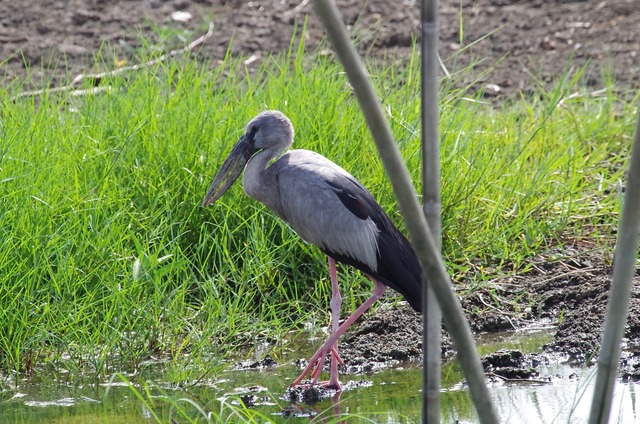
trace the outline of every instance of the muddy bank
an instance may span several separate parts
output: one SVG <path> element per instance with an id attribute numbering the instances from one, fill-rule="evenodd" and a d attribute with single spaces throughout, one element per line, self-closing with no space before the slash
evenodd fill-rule
<path id="1" fill-rule="evenodd" d="M 464 281 L 454 285 L 474 335 L 527 329 L 542 321 L 553 326 L 553 339 L 534 354 L 510 350 L 497 352 L 482 358 L 489 377 L 510 380 L 539 380 L 538 366 L 559 362 L 577 366 L 593 366 L 599 347 L 611 280 L 611 268 L 608 257 L 592 252 L 584 253 L 572 249 L 554 250 L 537 256 L 532 263 L 532 271 L 494 280 L 478 288 L 465 287 Z M 389 290 L 377 309 L 361 318 L 339 341 L 339 352 L 345 364 L 340 370 L 341 374 L 362 375 L 366 379 L 367 374 L 392 367 L 403 366 L 408 362 L 418 365 L 422 359 L 422 317 L 404 301 L 392 302 L 399 296 Z M 636 277 L 624 339 L 620 377 L 627 380 L 640 381 L 640 277 Z M 442 359 L 445 363 L 455 357 L 455 351 L 448 333 L 442 329 Z M 275 361 L 267 356 L 263 361 L 249 362 L 237 369 L 250 369 L 276 366 Z M 292 397 L 316 396 L 302 391 L 292 393 Z M 306 358 L 297 358 L 296 365 L 302 368 L 307 365 Z M 328 371 L 328 360 L 324 367 Z"/>
<path id="2" fill-rule="evenodd" d="M 514 330 L 523 328 L 542 319 L 557 324 L 553 340 L 544 346 L 540 354 L 528 355 L 516 352 L 503 353 L 485 358 L 485 368 L 490 372 L 508 367 L 502 374 L 504 378 L 538 378 L 535 369 L 538 364 L 553 361 L 566 361 L 574 365 L 594 365 L 594 358 L 598 351 L 607 303 L 607 295 L 610 285 L 611 267 L 602 264 L 605 259 L 595 255 L 580 255 L 573 252 L 573 256 L 559 261 L 557 254 L 541 255 L 540 261 L 531 272 L 493 281 L 486 287 L 461 296 L 461 302 L 473 331 L 477 333 Z M 345 373 L 365 372 L 391 366 L 406 360 L 420 360 L 422 348 L 420 316 L 402 303 L 397 307 L 381 307 L 341 340 L 340 351 L 346 366 Z M 638 360 L 640 356 L 636 347 L 640 345 L 640 289 L 635 285 L 631 301 L 630 314 L 625 331 L 622 377 L 636 380 L 640 377 Z M 449 339 L 445 334 L 442 353 L 445 361 L 453 357 L 455 353 Z"/>

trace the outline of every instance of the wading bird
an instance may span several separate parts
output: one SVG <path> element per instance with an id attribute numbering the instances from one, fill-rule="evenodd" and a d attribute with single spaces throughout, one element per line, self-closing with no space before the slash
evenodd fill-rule
<path id="1" fill-rule="evenodd" d="M 332 313 L 332 330 L 330 336 L 313 356 L 300 376 L 291 384 L 296 387 L 311 371 L 312 384 L 317 384 L 327 354 L 331 355 L 330 380 L 321 384 L 341 391 L 338 376 L 338 364 L 344 365 L 338 353 L 337 342 L 340 335 L 382 296 L 387 286 L 401 294 L 417 312 L 421 312 L 421 270 L 415 253 L 409 242 L 398 230 L 366 188 L 350 174 L 327 158 L 309 150 L 291 150 L 283 154 L 293 143 L 294 129 L 289 119 L 279 111 L 266 111 L 259 114 L 247 124 L 246 130 L 233 149 L 212 182 L 203 202 L 203 207 L 212 204 L 226 192 L 244 169 L 243 187 L 246 194 L 262 203 L 286 222 L 304 240 L 317 246 L 328 256 L 332 293 L 330 305 Z M 353 266 L 363 272 L 374 284 L 374 293 L 342 325 L 338 326 L 341 302 L 336 271 L 336 261 Z"/>

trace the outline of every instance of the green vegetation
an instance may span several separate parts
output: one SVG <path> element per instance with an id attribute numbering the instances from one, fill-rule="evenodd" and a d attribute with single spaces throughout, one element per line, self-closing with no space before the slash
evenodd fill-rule
<path id="1" fill-rule="evenodd" d="M 296 125 L 296 147 L 319 151 L 361 179 L 400 226 L 401 218 L 356 103 L 340 67 L 330 57 L 309 55 L 299 49 L 249 72 L 240 61 L 230 58 L 215 66 L 192 61 L 167 63 L 109 79 L 107 93 L 80 96 L 58 93 L 9 101 L 20 87 L 0 92 L 0 277 L 0 369 L 34 374 L 64 369 L 101 379 L 115 371 L 132 370 L 154 354 L 174 361 L 173 380 L 184 381 L 219 372 L 228 356 L 262 341 L 273 341 L 305 322 L 325 322 L 329 294 L 325 258 L 316 248 L 304 244 L 284 223 L 243 194 L 239 183 L 211 208 L 199 206 L 208 184 L 250 118 L 263 109 L 282 109 Z M 512 100 L 501 108 L 478 99 L 466 99 L 452 87 L 444 88 L 441 117 L 444 256 L 457 280 L 478 283 L 500 274 L 526 269 L 528 260 L 540 250 L 587 238 L 590 247 L 606 249 L 611 245 L 634 118 L 632 108 L 619 102 L 612 90 L 599 97 L 580 95 L 579 77 L 568 74 L 556 89 L 535 99 Z M 415 182 L 420 178 L 418 60 L 403 68 L 379 68 L 372 71 Z M 347 268 L 341 272 L 346 308 L 354 308 L 371 292 L 367 281 Z"/>

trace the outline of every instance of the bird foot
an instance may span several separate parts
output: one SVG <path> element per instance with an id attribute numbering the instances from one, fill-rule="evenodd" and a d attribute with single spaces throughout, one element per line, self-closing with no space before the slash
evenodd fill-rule
<path id="1" fill-rule="evenodd" d="M 330 352 L 332 362 L 335 361 L 340 365 L 345 366 L 344 362 L 339 355 L 335 345 L 327 349 L 320 348 L 313 356 L 301 374 L 290 386 L 299 386 L 304 378 L 309 374 L 312 379 L 312 384 L 318 384 L 318 380 L 325 361 L 326 354 Z M 337 366 L 336 364 L 335 369 L 336 376 L 332 376 L 331 381 L 339 386 L 337 375 Z"/>

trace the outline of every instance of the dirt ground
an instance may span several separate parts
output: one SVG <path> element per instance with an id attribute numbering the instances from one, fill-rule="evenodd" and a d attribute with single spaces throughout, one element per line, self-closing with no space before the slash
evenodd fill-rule
<path id="1" fill-rule="evenodd" d="M 309 2 L 301 0 L 244 1 L 238 0 L 25 0 L 0 2 L 0 84 L 18 83 L 32 76 L 24 88 L 55 86 L 81 73 L 115 67 L 117 61 L 93 63 L 96 52 L 132 64 L 140 60 L 137 54 L 145 43 L 164 52 L 182 46 L 205 32 L 210 19 L 215 23 L 215 34 L 193 53 L 216 60 L 223 58 L 233 37 L 232 55 L 259 58 L 288 49 L 296 19 L 300 22 L 308 16 L 305 40 L 308 49 L 317 47 L 324 34 Z M 553 86 L 571 61 L 573 68 L 587 64 L 585 84 L 594 91 L 612 82 L 618 91 L 632 92 L 640 87 L 640 3 L 636 0 L 476 0 L 440 0 L 440 56 L 451 73 L 476 62 L 475 71 L 467 72 L 461 84 L 471 83 L 470 91 L 482 90 L 497 99 L 530 94 L 537 88 Z M 561 319 L 554 338 L 544 352 L 559 352 L 579 363 L 591 363 L 598 346 L 600 326 L 604 313 L 611 265 L 599 255 L 561 252 L 557 255 L 541 255 L 534 272 L 493 282 L 493 287 L 461 298 L 475 332 L 515 329 L 539 318 Z M 421 344 L 419 316 L 410 311 L 381 308 L 341 342 L 341 353 L 349 372 L 366 371 L 420 356 Z M 360 50 L 375 57 L 402 60 L 410 54 L 414 38 L 419 35 L 419 2 L 410 0 L 388 1 L 339 0 L 338 5 L 359 42 Z M 636 356 L 632 353 L 640 341 L 640 293 L 635 289 L 627 331 L 624 377 L 637 378 Z M 494 359 L 510 363 L 524 358 L 516 353 Z M 451 346 L 445 338 L 442 356 L 451 357 Z M 499 306 L 486 302 L 490 298 L 500 300 Z"/>
<path id="2" fill-rule="evenodd" d="M 207 22 L 213 20 L 216 32 L 195 54 L 222 60 L 233 37 L 232 55 L 262 57 L 288 49 L 293 31 L 293 22 L 308 20 L 305 42 L 309 49 L 314 49 L 323 38 L 324 32 L 313 12 L 312 4 L 306 0 L 249 1 L 233 0 L 23 0 L 0 2 L 0 77 L 4 83 L 23 80 L 28 68 L 35 86 L 58 84 L 62 78 L 91 70 L 94 65 L 94 54 L 102 48 L 104 59 L 118 58 L 129 63 L 137 63 L 136 51 L 146 42 L 162 51 L 181 46 L 206 30 Z M 610 71 L 609 79 L 621 90 L 640 87 L 640 4 L 635 0 L 440 0 L 440 56 L 451 73 L 476 62 L 475 71 L 466 73 L 459 85 L 471 84 L 471 92 L 482 88 L 490 97 L 531 93 L 537 87 L 554 85 L 571 59 L 575 68 L 588 63 L 586 83 L 594 91 L 603 87 L 603 70 Z M 337 4 L 358 40 L 361 50 L 375 56 L 392 56 L 400 59 L 410 54 L 412 42 L 420 33 L 419 2 L 414 0 L 387 1 L 383 0 L 338 0 Z M 102 70 L 116 65 L 108 60 L 96 66 Z"/>

